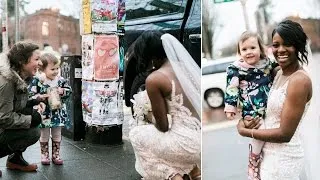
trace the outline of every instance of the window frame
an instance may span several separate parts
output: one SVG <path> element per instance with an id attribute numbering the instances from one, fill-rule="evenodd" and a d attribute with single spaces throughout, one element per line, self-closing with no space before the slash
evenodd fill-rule
<path id="1" fill-rule="evenodd" d="M 184 15 L 186 10 L 187 4 L 189 0 L 181 0 L 183 1 L 182 4 L 184 8 L 184 11 L 182 12 L 178 12 L 166 14 L 153 15 L 149 16 L 144 16 L 144 17 L 126 20 L 125 24 L 126 26 L 130 26 L 140 24 L 146 24 L 156 22 L 170 21 L 183 19 Z M 148 0 L 148 4 L 149 3 L 153 0 Z"/>

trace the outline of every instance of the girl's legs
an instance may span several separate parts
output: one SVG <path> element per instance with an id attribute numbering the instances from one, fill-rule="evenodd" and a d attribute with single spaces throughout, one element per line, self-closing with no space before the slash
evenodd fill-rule
<path id="1" fill-rule="evenodd" d="M 55 128 L 51 128 L 51 130 L 52 140 L 56 142 L 61 142 L 62 137 L 61 134 L 61 127 L 53 127 Z"/>
<path id="2" fill-rule="evenodd" d="M 40 142 L 48 142 L 49 141 L 50 133 L 50 128 L 41 128 L 40 133 L 41 133 L 40 138 Z"/>
<path id="3" fill-rule="evenodd" d="M 250 145 L 249 146 L 249 156 L 248 175 L 248 179 L 251 180 L 260 180 L 260 164 L 262 160 L 262 149 L 265 143 L 264 141 L 256 140 L 257 139 L 252 139 L 252 141 Z M 262 123 L 259 129 L 261 129 L 261 128 L 265 129 L 264 119 L 260 122 Z"/>
<path id="4" fill-rule="evenodd" d="M 50 135 L 50 129 L 48 128 L 41 128 L 40 133 L 41 133 L 39 142 L 40 140 L 41 156 L 41 163 L 44 165 L 48 165 L 50 164 L 49 153 L 48 143 Z"/>
<path id="5" fill-rule="evenodd" d="M 62 165 L 63 163 L 63 161 L 60 156 L 60 151 L 61 135 L 61 127 L 54 127 L 56 128 L 51 128 L 52 142 L 52 160 L 54 164 L 58 165 Z"/>
<path id="6" fill-rule="evenodd" d="M 262 151 L 262 149 L 265 143 L 264 141 L 256 140 L 257 139 L 252 139 L 251 146 L 252 144 L 252 152 L 250 152 L 256 155 L 260 155 Z"/>

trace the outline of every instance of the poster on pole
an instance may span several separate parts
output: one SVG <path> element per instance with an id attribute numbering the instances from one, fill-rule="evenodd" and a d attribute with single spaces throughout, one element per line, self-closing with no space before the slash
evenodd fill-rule
<path id="1" fill-rule="evenodd" d="M 113 81 L 111 82 L 94 82 L 93 85 L 93 89 L 95 93 L 95 95 L 93 103 L 92 115 L 91 124 L 98 125 L 111 125 L 122 124 L 123 118 L 123 106 L 122 102 L 123 101 L 119 102 L 119 82 L 117 81 Z M 121 109 L 120 111 L 118 110 Z"/>
<path id="2" fill-rule="evenodd" d="M 118 116 L 118 125 L 123 124 L 124 116 L 124 110 L 123 106 L 124 106 L 123 102 L 124 96 L 124 91 L 123 80 L 121 79 L 120 81 L 119 79 L 117 95 L 118 100 L 117 102 L 118 114 L 117 118 Z"/>
<path id="3" fill-rule="evenodd" d="M 94 43 L 94 80 L 102 81 L 109 80 L 117 80 L 119 77 L 119 60 L 120 62 L 119 53 L 119 39 L 117 35 L 97 35 L 99 36 L 95 36 Z"/>
<path id="4" fill-rule="evenodd" d="M 94 68 L 94 49 L 93 44 L 94 36 L 92 35 L 83 35 L 82 38 L 82 79 L 87 80 L 93 80 Z"/>
<path id="5" fill-rule="evenodd" d="M 120 33 L 124 33 L 125 29 L 124 27 L 125 23 L 126 15 L 125 4 L 126 0 L 118 0 L 118 8 L 117 23 L 118 29 L 116 30 Z"/>
<path id="6" fill-rule="evenodd" d="M 93 89 L 93 82 L 91 81 L 82 81 L 82 94 L 81 96 L 82 106 L 83 120 L 88 124 L 90 124 L 92 122 L 92 118 L 93 102 L 95 97 L 95 93 Z"/>
<path id="7" fill-rule="evenodd" d="M 117 18 L 118 4 L 118 0 L 92 0 L 92 6 L 91 10 L 93 26 L 92 24 L 92 31 L 97 33 L 101 33 L 116 32 L 117 30 Z"/>
<path id="8" fill-rule="evenodd" d="M 81 34 L 90 34 L 92 29 L 91 30 L 92 25 L 91 20 L 91 13 L 90 0 L 82 0 L 82 7 L 80 15 L 80 24 L 82 27 L 80 31 Z"/>

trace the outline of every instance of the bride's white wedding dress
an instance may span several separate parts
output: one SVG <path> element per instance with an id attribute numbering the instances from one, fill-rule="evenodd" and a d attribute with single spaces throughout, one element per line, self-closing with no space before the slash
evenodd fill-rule
<path id="1" fill-rule="evenodd" d="M 197 164 L 200 168 L 201 156 L 201 124 L 200 120 L 192 116 L 190 111 L 183 103 L 183 94 L 175 94 L 175 84 L 172 80 L 172 96 L 166 99 L 168 110 L 172 118 L 172 122 L 171 127 L 168 131 L 164 133 L 157 130 L 154 124 L 136 126 L 132 128 L 129 134 L 129 137 L 135 152 L 136 158 L 136 169 L 143 178 L 147 180 L 160 180 L 167 179 L 170 175 L 178 173 L 183 174 L 188 174 Z M 146 94 L 146 91 L 141 92 Z"/>
<path id="2" fill-rule="evenodd" d="M 263 149 L 263 159 L 261 163 L 260 176 L 261 174 L 261 180 L 299 180 L 299 176 L 304 168 L 304 152 L 302 143 L 301 138 L 301 130 L 300 126 L 303 119 L 302 118 L 290 142 L 286 143 L 274 143 L 266 142 Z M 277 128 L 280 127 L 280 118 L 284 102 L 285 102 L 288 84 L 290 76 L 284 81 L 286 82 L 281 82 L 282 71 L 280 70 L 275 79 L 274 84 L 270 92 L 268 102 L 265 123 L 267 129 Z M 308 110 L 309 103 L 307 103 L 304 113 Z"/>

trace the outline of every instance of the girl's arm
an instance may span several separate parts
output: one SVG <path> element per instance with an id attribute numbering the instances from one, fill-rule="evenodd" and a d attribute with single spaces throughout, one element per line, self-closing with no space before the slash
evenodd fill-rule
<path id="1" fill-rule="evenodd" d="M 231 67 L 233 66 L 229 66 L 227 69 L 227 75 L 225 97 L 225 107 L 224 111 L 227 113 L 232 113 L 236 114 L 237 110 L 237 106 L 239 97 L 239 70 L 236 68 Z"/>
<path id="2" fill-rule="evenodd" d="M 278 143 L 289 142 L 294 134 L 296 130 L 304 112 L 306 104 L 311 98 L 312 86 L 310 78 L 305 75 L 306 74 L 299 73 L 299 75 L 292 77 L 288 84 L 286 100 L 285 100 L 281 114 L 280 127 L 271 129 L 249 129 L 245 128 L 242 122 L 239 122 L 238 127 L 239 134 L 243 136 L 249 137 L 253 137 L 256 139 L 268 142 L 274 142 Z"/>
<path id="3" fill-rule="evenodd" d="M 168 113 L 167 107 L 165 99 L 166 96 L 162 93 L 166 91 L 166 89 L 165 91 L 167 84 L 167 78 L 162 75 L 163 74 L 156 72 L 154 72 L 148 76 L 146 80 L 146 88 L 149 98 L 151 102 L 152 110 L 152 112 L 156 121 L 155 126 L 159 131 L 164 132 L 168 131 L 169 129 L 169 125 L 167 117 L 167 113 Z"/>

